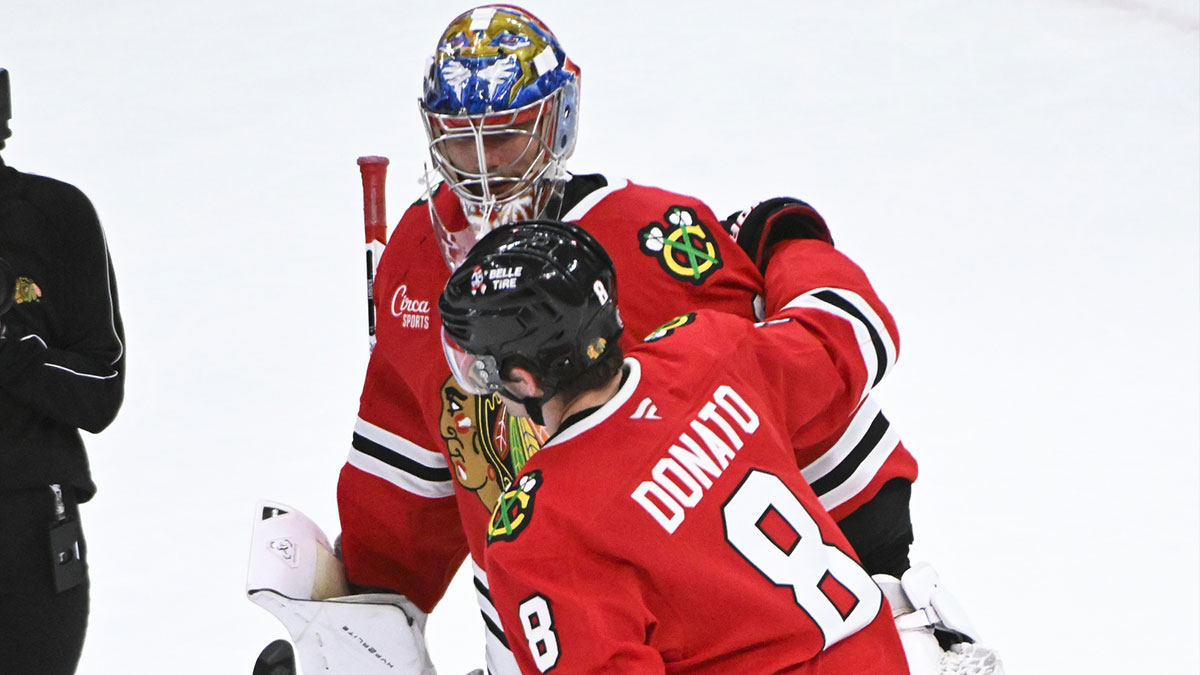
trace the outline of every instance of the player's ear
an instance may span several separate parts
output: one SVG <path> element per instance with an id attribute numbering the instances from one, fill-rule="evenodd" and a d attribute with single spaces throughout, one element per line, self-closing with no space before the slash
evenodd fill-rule
<path id="1" fill-rule="evenodd" d="M 505 379 L 511 392 L 523 398 L 538 398 L 544 393 L 536 374 L 525 368 L 518 366 L 511 366 L 505 374 Z"/>

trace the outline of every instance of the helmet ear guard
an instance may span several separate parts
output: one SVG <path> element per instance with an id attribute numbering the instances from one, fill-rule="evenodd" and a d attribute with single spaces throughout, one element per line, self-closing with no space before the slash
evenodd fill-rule
<path id="1" fill-rule="evenodd" d="M 555 132 L 551 149 L 560 162 L 565 160 L 573 153 L 577 136 L 578 125 L 579 80 L 577 76 L 563 85 L 560 102 L 557 111 Z"/>

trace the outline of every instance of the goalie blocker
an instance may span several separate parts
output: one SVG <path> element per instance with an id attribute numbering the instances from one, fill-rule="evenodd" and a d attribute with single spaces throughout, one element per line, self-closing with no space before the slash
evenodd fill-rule
<path id="1" fill-rule="evenodd" d="M 437 675 L 426 649 L 424 634 L 426 615 L 402 595 L 379 593 L 351 595 L 340 560 L 333 553 L 324 532 L 305 515 L 287 505 L 261 500 L 256 506 L 246 587 L 247 597 L 273 615 L 283 624 L 294 643 L 303 674 L 310 675 L 321 673 L 343 674 L 402 673 L 409 675 Z"/>

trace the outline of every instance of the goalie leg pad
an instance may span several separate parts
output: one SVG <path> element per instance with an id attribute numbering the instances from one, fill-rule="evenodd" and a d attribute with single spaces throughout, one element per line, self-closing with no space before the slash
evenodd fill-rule
<path id="1" fill-rule="evenodd" d="M 954 596 L 942 586 L 935 570 L 927 563 L 919 563 L 907 570 L 900 580 L 888 575 L 875 575 L 873 578 L 884 593 L 892 609 L 893 615 L 912 675 L 1004 675 L 1004 669 L 996 651 L 974 644 L 980 637 Z M 959 643 L 944 651 L 938 640 L 938 633 L 950 636 Z"/>
<path id="2" fill-rule="evenodd" d="M 900 581 L 904 593 L 915 609 L 914 617 L 922 617 L 937 631 L 949 632 L 971 643 L 977 642 L 979 636 L 955 596 L 942 586 L 937 572 L 927 563 L 918 563 L 904 573 Z"/>
<path id="3" fill-rule="evenodd" d="M 437 675 L 427 652 L 423 631 L 426 615 L 403 596 L 388 594 L 364 594 L 322 601 L 291 599 L 271 590 L 258 590 L 250 594 L 250 599 L 278 618 L 283 623 L 294 643 L 302 672 L 306 675 L 352 673 L 358 675 L 405 673 L 415 675 Z"/>
<path id="4" fill-rule="evenodd" d="M 997 653 L 993 650 L 981 646 L 977 644 L 960 643 L 952 646 L 950 650 L 944 652 L 938 664 L 938 675 L 1005 675 L 1005 671 Z"/>
<path id="5" fill-rule="evenodd" d="M 256 505 L 246 589 L 248 598 L 275 616 L 283 625 L 292 639 L 304 675 L 335 674 L 371 675 L 376 674 L 436 675 L 426 649 L 424 631 L 427 615 L 404 596 L 384 593 L 350 595 L 342 564 L 332 552 L 324 532 L 303 513 L 282 503 L 263 501 Z"/>
<path id="6" fill-rule="evenodd" d="M 908 664 L 911 675 L 937 675 L 938 667 L 943 651 L 934 634 L 933 627 L 923 620 L 917 622 L 908 618 L 915 616 L 915 608 L 905 595 L 899 579 L 888 575 L 874 575 L 873 578 L 886 597 L 891 608 Z"/>

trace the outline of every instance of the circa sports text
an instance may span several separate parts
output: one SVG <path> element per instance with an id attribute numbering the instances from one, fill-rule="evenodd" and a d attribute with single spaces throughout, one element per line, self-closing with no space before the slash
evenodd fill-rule
<path id="1" fill-rule="evenodd" d="M 429 315 L 431 308 L 431 303 L 427 300 L 417 300 L 407 297 L 407 284 L 401 284 L 396 290 L 392 297 L 391 306 L 392 315 L 402 319 L 402 328 L 429 329 Z"/>

